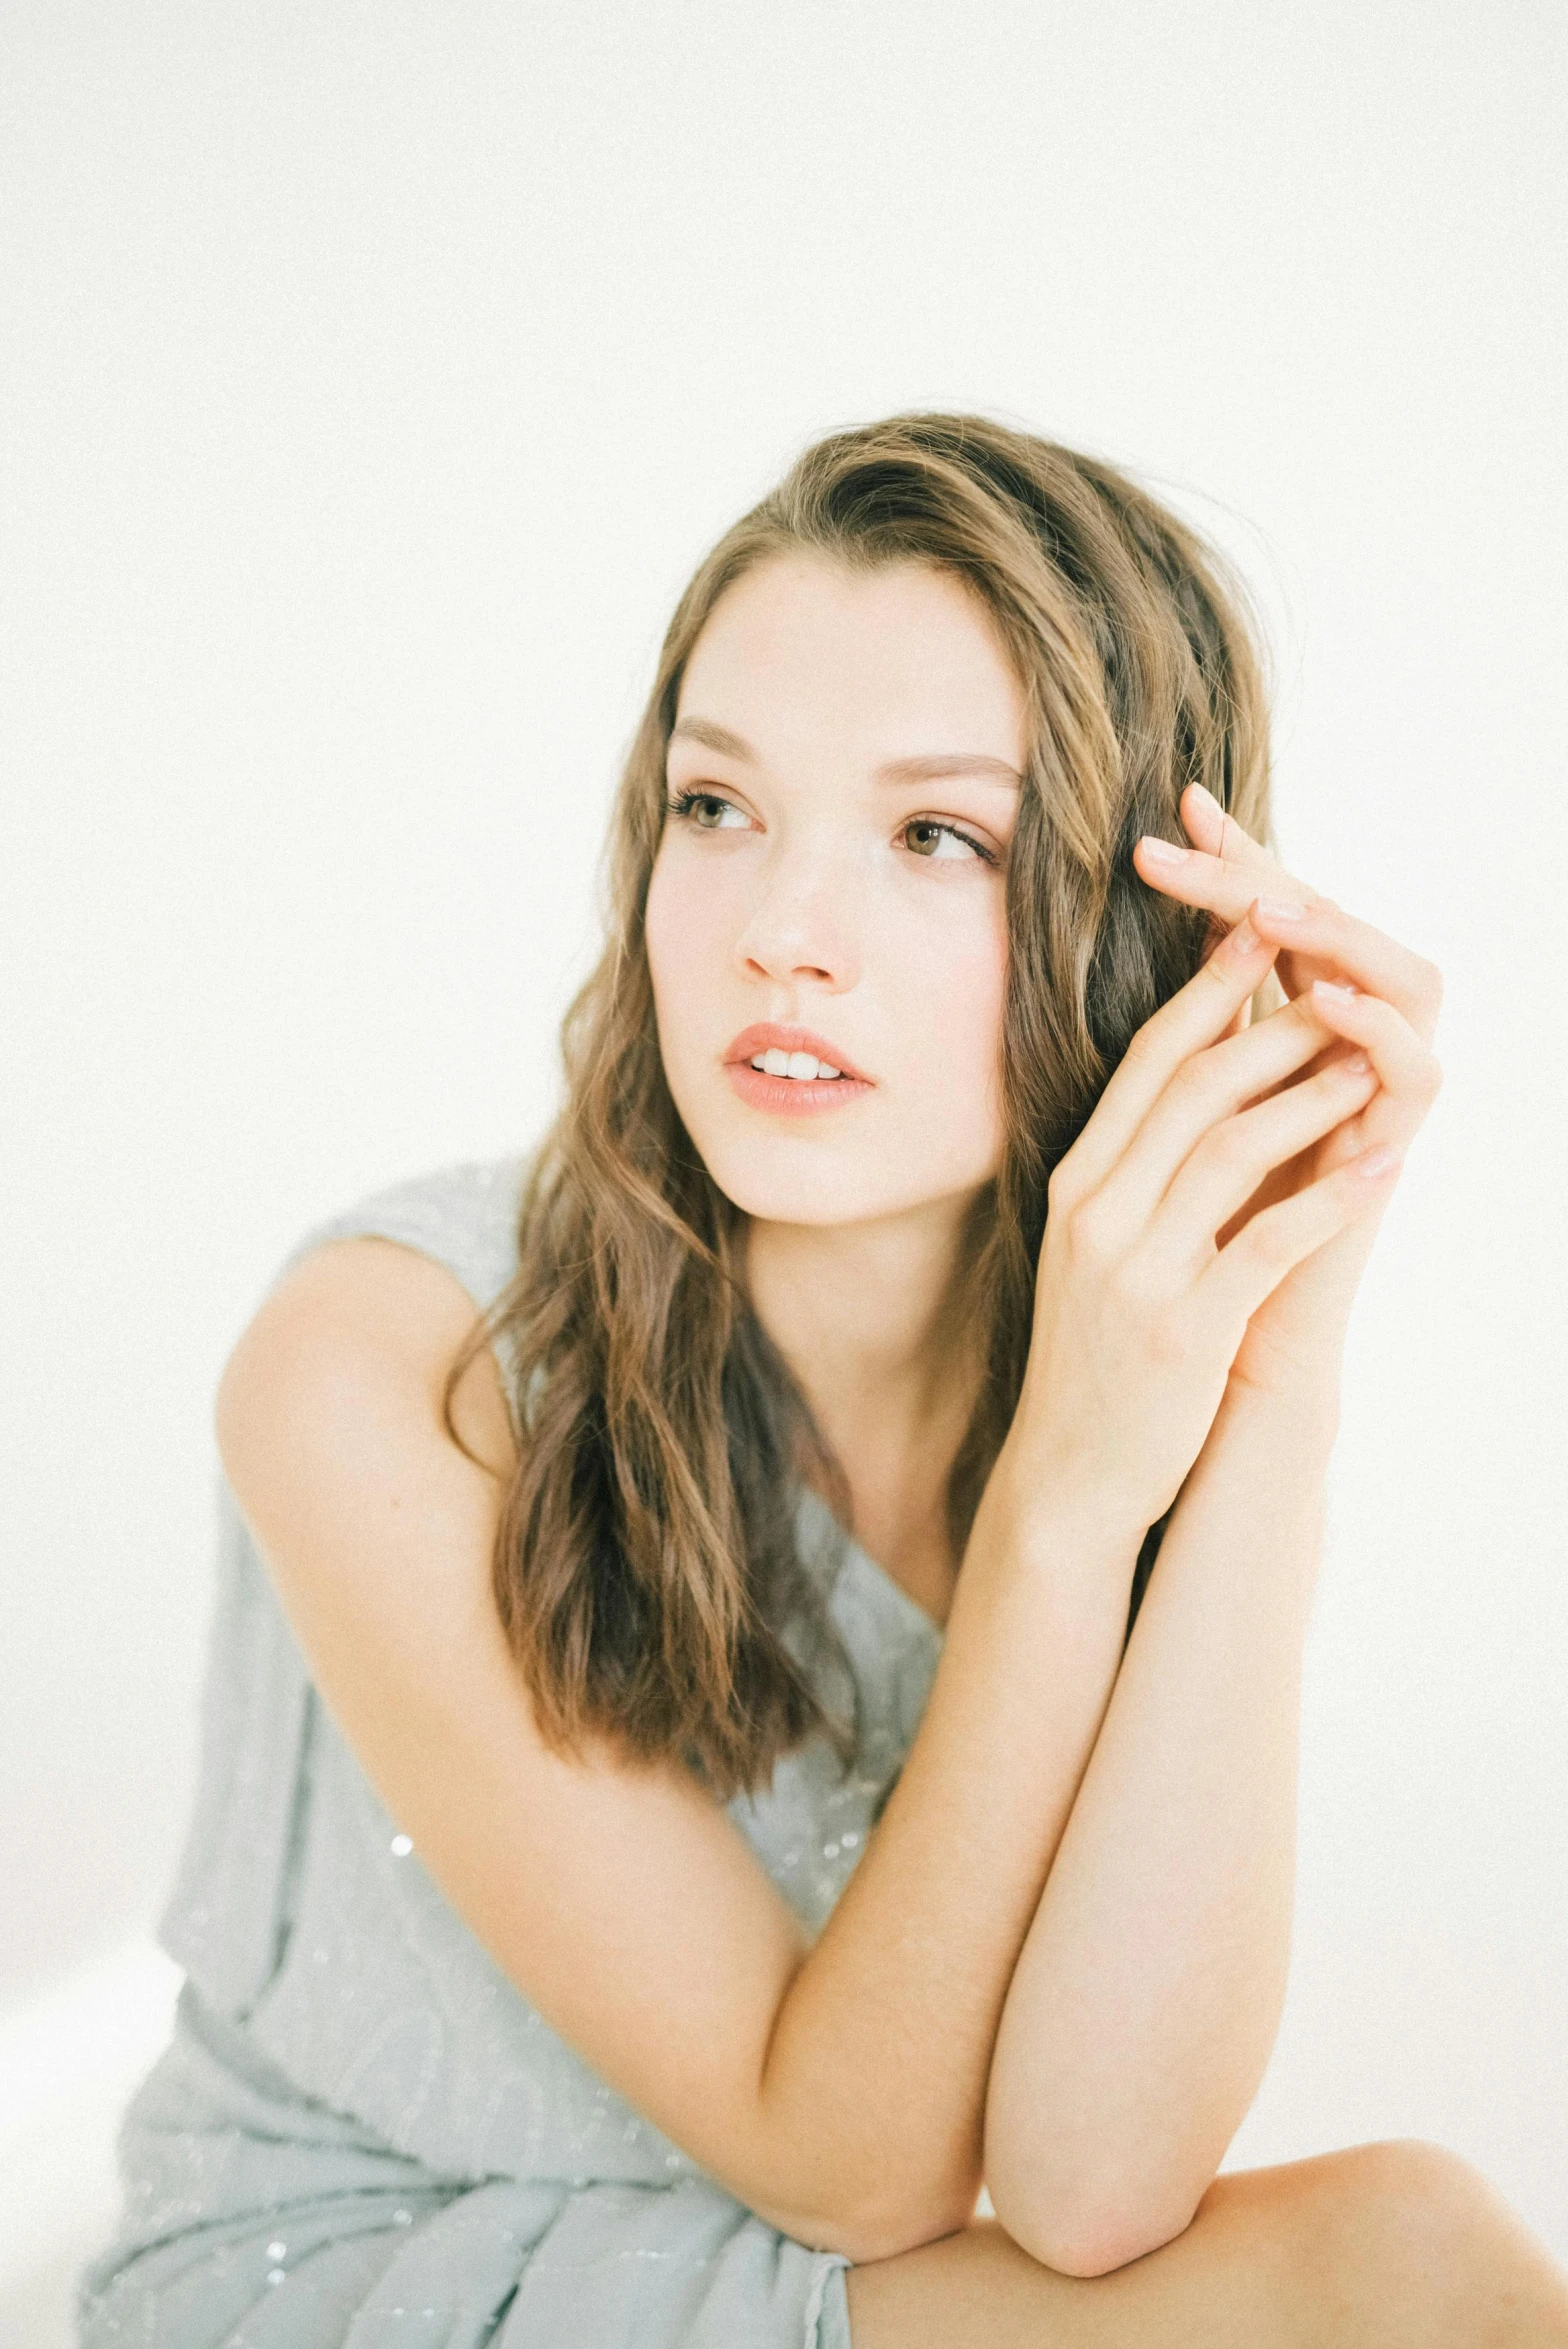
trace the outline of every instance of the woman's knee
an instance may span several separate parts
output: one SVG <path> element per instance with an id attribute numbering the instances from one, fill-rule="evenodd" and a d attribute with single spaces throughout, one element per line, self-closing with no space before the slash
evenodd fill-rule
<path id="1" fill-rule="evenodd" d="M 1322 2159 L 1316 2249 L 1348 2295 L 1407 2296 L 1412 2311 L 1423 2309 L 1430 2324 L 1447 2312 L 1467 2322 L 1496 2295 L 1506 2293 L 1529 2254 L 1528 2237 L 1502 2197 L 1469 2162 L 1446 2148 L 1420 2140 L 1400 2139 L 1362 2145 Z"/>
<path id="2" fill-rule="evenodd" d="M 1455 2243 L 1495 2231 L 1508 2215 L 1505 2203 L 1477 2169 L 1451 2149 L 1419 2139 L 1395 2139 L 1360 2145 L 1323 2158 L 1332 2165 L 1335 2198 L 1345 2219 L 1418 2251 L 1434 2243 Z"/>

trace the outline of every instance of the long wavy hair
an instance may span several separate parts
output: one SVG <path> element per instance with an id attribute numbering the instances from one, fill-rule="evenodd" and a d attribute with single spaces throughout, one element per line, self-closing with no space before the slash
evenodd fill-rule
<path id="1" fill-rule="evenodd" d="M 803 549 L 861 572 L 912 560 L 953 574 L 986 604 L 1024 690 L 1029 756 L 1007 874 L 1001 1167 L 970 1213 L 962 1288 L 980 1386 L 945 1491 L 952 1554 L 959 1556 L 1021 1391 L 1051 1170 L 1081 1129 L 1136 1029 L 1194 974 L 1210 941 L 1205 917 L 1144 885 L 1130 859 L 1141 833 L 1183 840 L 1177 802 L 1198 781 L 1256 838 L 1269 838 L 1267 705 L 1248 599 L 1212 549 L 1128 477 L 1104 462 L 973 413 L 909 412 L 821 438 L 710 550 L 677 603 L 618 786 L 601 873 L 606 943 L 562 1022 L 565 1103 L 526 1171 L 518 1219 L 518 1271 L 451 1366 L 444 1411 L 477 1348 L 492 1341 L 505 1368 L 518 1460 L 500 1515 L 493 1561 L 494 1597 L 548 1742 L 570 1753 L 589 1732 L 640 1758 L 680 1756 L 725 1799 L 769 1781 L 778 1757 L 817 1732 L 849 1758 L 855 1725 L 823 1693 L 835 1655 L 825 1582 L 798 1555 L 796 1505 L 804 1476 L 848 1524 L 847 1484 L 797 1384 L 751 1308 L 742 1278 L 744 1217 L 713 1181 L 676 1112 L 657 1042 L 643 915 L 666 806 L 665 758 L 687 661 L 716 603 L 737 580 L 768 557 Z M 1133 1579 L 1130 1631 L 1165 1520 L 1147 1534 Z"/>

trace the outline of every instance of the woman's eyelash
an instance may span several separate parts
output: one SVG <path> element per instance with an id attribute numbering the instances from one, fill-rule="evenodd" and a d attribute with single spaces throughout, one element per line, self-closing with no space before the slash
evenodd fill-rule
<path id="1" fill-rule="evenodd" d="M 687 790 L 665 798 L 666 812 L 679 817 L 689 816 L 697 805 L 707 801 L 724 806 L 734 805 L 715 791 Z"/>
<path id="2" fill-rule="evenodd" d="M 946 820 L 926 818 L 912 818 L 901 828 L 906 831 L 917 825 L 930 830 L 946 833 L 959 840 L 972 849 L 982 861 L 994 866 L 1000 861 L 996 853 L 990 850 L 979 840 L 959 826 Z"/>
<path id="3" fill-rule="evenodd" d="M 973 850 L 985 863 L 995 866 L 1000 861 L 997 855 L 960 826 L 945 820 L 916 817 L 909 819 L 901 829 L 907 831 L 918 824 L 927 829 L 949 834 Z M 689 818 L 697 805 L 708 801 L 727 808 L 735 804 L 716 791 L 686 790 L 667 797 L 665 801 L 666 812 L 678 818 Z"/>

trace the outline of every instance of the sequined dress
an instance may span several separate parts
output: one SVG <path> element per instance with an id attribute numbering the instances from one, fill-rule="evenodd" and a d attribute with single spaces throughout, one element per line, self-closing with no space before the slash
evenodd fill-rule
<path id="1" fill-rule="evenodd" d="M 118 2143 L 124 2203 L 117 2237 L 85 2270 L 79 2301 L 80 2349 L 678 2349 L 850 2349 L 842 2254 L 806 2248 L 743 2206 L 604 2082 L 522 1997 L 439 1891 L 328 1716 L 227 1485 L 220 1479 L 216 1601 L 207 1667 L 197 1801 L 159 1939 L 185 1973 L 172 2041 L 128 2105 Z M 784 1758 L 767 1790 L 731 1801 L 729 1812 L 808 1929 L 818 1930 L 850 1875 L 920 1720 L 940 1653 L 942 1632 L 802 1487 L 796 1515 L 803 1563 L 822 1577 L 857 1683 L 861 1735 L 847 1775 L 820 1737 Z M 483 1308 L 514 1273 L 521 1157 L 444 1168 L 373 1196 L 305 1233 L 275 1278 L 327 1238 L 381 1234 L 443 1262 Z"/>

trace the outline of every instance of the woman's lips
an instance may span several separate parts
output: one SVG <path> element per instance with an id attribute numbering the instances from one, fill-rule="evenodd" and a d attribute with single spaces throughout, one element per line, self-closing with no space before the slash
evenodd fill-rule
<path id="1" fill-rule="evenodd" d="M 873 1082 L 849 1064 L 837 1046 L 817 1033 L 790 1023 L 756 1023 L 739 1032 L 725 1052 L 725 1072 L 739 1096 L 758 1110 L 783 1115 L 815 1114 L 848 1105 L 873 1091 Z M 753 1059 L 773 1049 L 811 1054 L 820 1062 L 841 1072 L 837 1077 L 804 1079 L 771 1075 L 750 1066 Z"/>
<path id="2" fill-rule="evenodd" d="M 867 1095 L 876 1088 L 868 1081 L 843 1075 L 836 1078 L 804 1080 L 773 1076 L 753 1068 L 747 1060 L 728 1060 L 724 1071 L 738 1095 L 751 1106 L 763 1111 L 787 1115 L 813 1114 L 843 1108 Z"/>
<path id="3" fill-rule="evenodd" d="M 816 1032 L 790 1023 L 766 1022 L 752 1024 L 738 1033 L 724 1053 L 726 1063 L 746 1063 L 772 1049 L 780 1049 L 787 1053 L 809 1053 L 820 1062 L 840 1071 L 843 1077 L 865 1083 L 871 1082 L 836 1046 Z"/>

